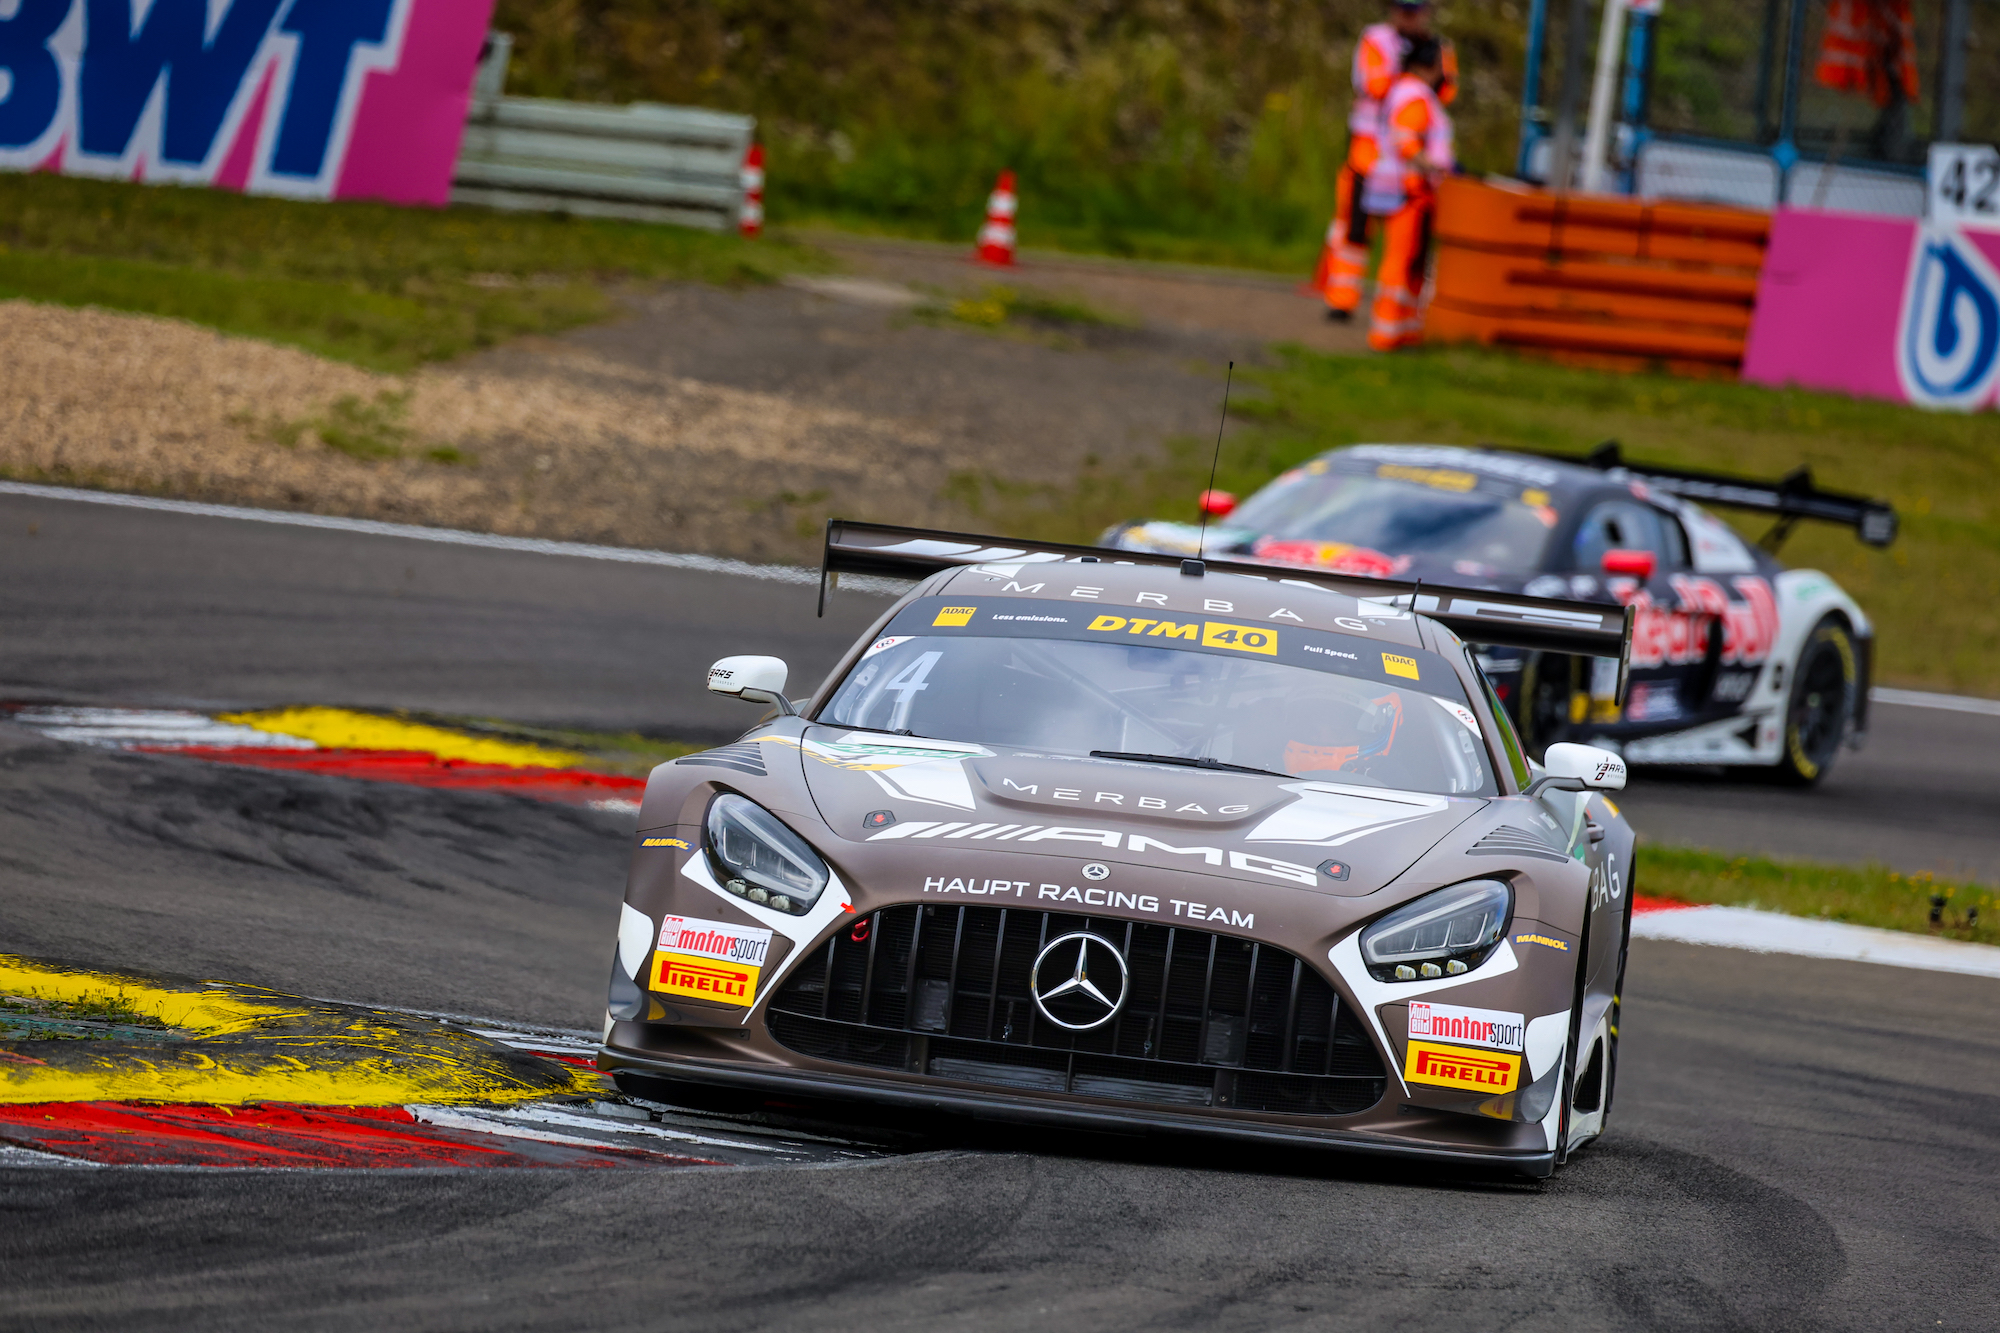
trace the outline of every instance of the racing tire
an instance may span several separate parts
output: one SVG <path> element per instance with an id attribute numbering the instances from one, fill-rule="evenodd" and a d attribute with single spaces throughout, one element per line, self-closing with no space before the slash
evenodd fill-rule
<path id="1" fill-rule="evenodd" d="M 1574 672 L 1571 658 L 1552 654 L 1534 653 L 1528 656 L 1519 678 L 1516 712 L 1517 727 L 1523 748 L 1536 762 L 1541 762 L 1548 744 L 1562 740 L 1567 733 Z"/>
<path id="2" fill-rule="evenodd" d="M 1836 617 L 1822 617 L 1805 640 L 1795 664 L 1786 708 L 1781 756 L 1774 772 L 1777 780 L 1788 785 L 1811 786 L 1820 781 L 1831 768 L 1858 704 L 1858 664 L 1851 630 Z"/>
<path id="3" fill-rule="evenodd" d="M 1602 1119 L 1599 1137 L 1607 1130 L 1613 1105 L 1618 1068 L 1619 1034 L 1622 1021 L 1622 996 L 1628 958 L 1636 874 L 1627 877 L 1620 950 L 1612 1000 L 1609 1012 L 1607 1060 L 1602 1096 Z"/>
<path id="4" fill-rule="evenodd" d="M 1578 1065 L 1582 1010 L 1587 985 L 1589 932 L 1587 919 L 1580 935 L 1577 951 L 1579 955 L 1573 991 L 1567 1037 L 1556 1094 L 1560 1110 L 1557 1121 L 1556 1152 L 1556 1167 L 1566 1164 L 1572 1154 L 1569 1142 L 1574 1108 L 1575 1086 L 1580 1069 Z"/>

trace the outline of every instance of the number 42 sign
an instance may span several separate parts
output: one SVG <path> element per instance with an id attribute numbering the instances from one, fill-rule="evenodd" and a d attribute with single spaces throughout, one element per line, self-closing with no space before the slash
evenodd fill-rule
<path id="1" fill-rule="evenodd" d="M 1988 145 L 1931 144 L 1927 167 L 1928 220 L 1934 224 L 1953 224 L 2000 228 L 2000 150 Z"/>

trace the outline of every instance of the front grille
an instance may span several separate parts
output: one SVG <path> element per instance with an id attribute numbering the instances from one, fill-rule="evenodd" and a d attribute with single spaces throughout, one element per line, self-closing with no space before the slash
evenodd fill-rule
<path id="1" fill-rule="evenodd" d="M 1077 915 L 980 906 L 914 904 L 885 908 L 851 925 L 797 964 L 771 1000 L 766 1022 L 776 1041 L 811 1058 L 974 1082 L 1175 1106 L 1206 1106 L 1307 1115 L 1349 1115 L 1374 1105 L 1385 1092 L 1385 1069 L 1357 1019 L 1326 980 L 1291 953 L 1260 943 L 1204 931 Z M 1085 929 L 1118 947 L 1128 961 L 1128 997 L 1116 1019 L 1088 1032 L 1071 1032 L 1043 1019 L 1028 993 L 1029 973 L 1046 942 Z"/>

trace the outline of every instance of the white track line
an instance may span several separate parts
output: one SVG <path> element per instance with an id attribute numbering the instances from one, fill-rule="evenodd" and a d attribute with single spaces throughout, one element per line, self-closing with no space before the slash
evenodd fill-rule
<path id="1" fill-rule="evenodd" d="M 0 480 L 0 494 L 69 501 L 194 516 L 220 518 L 509 551 L 649 565 L 800 585 L 818 585 L 820 572 L 812 568 L 758 564 L 719 557 L 490 534 L 352 518 L 202 503 Z M 841 578 L 841 588 L 884 595 L 898 595 L 909 586 L 906 581 L 850 575 Z"/>
<path id="2" fill-rule="evenodd" d="M 2000 700 L 1877 687 L 1869 691 L 1870 702 L 1945 710 L 2000 717 Z"/>
<path id="3" fill-rule="evenodd" d="M 2000 947 L 1738 907 L 1704 906 L 1653 910 L 1633 915 L 1631 936 L 1804 956 L 2000 978 Z"/>
<path id="4" fill-rule="evenodd" d="M 27 706 L 0 716 L 51 738 L 78 743 L 122 748 L 146 745 L 165 747 L 214 747 L 313 750 L 320 748 L 312 741 L 235 724 L 219 722 L 203 714 L 179 710 L 161 710 Z"/>

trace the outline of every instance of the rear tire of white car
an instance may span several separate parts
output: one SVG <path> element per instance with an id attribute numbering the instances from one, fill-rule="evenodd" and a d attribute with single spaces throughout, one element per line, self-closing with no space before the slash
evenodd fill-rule
<path id="1" fill-rule="evenodd" d="M 1826 616 L 1810 632 L 1795 663 L 1784 721 L 1783 751 L 1775 772 L 1780 782 L 1808 787 L 1820 781 L 1831 767 L 1846 734 L 1858 701 L 1858 666 L 1851 630 L 1836 617 Z"/>

